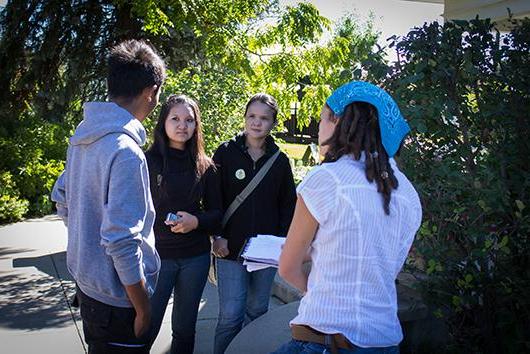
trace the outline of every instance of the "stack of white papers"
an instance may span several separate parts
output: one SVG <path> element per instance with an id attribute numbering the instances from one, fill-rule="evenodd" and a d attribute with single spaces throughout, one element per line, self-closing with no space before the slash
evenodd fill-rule
<path id="1" fill-rule="evenodd" d="M 270 267 L 278 267 L 280 255 L 282 250 L 282 247 L 285 241 L 285 238 L 272 235 L 258 235 L 249 239 L 241 255 L 244 260 L 243 264 L 247 266 L 247 270 L 250 272 Z"/>

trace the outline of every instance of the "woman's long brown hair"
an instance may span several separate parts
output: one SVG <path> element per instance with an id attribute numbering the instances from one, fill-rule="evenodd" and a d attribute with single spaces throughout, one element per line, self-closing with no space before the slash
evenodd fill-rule
<path id="1" fill-rule="evenodd" d="M 390 215 L 390 203 L 392 190 L 398 188 L 398 182 L 389 161 L 389 158 L 383 146 L 380 131 L 377 110 L 373 105 L 363 102 L 354 102 L 346 107 L 344 115 L 338 118 L 333 117 L 338 120 L 333 135 L 322 144 L 329 147 L 325 155 L 324 162 L 330 162 L 335 161 L 344 155 L 352 155 L 355 160 L 360 160 L 363 151 L 365 158 L 365 174 L 368 181 L 376 183 L 378 192 L 382 194 L 385 214 Z"/>

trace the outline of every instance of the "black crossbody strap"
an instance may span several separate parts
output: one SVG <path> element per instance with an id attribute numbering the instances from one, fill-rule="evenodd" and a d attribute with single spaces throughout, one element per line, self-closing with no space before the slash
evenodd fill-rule
<path id="1" fill-rule="evenodd" d="M 250 195 L 263 179 L 268 172 L 279 155 L 281 151 L 278 149 L 267 161 L 254 177 L 239 195 L 238 194 L 226 211 L 223 217 L 222 222 L 222 227 L 224 228 L 230 218 L 239 207 L 249 195 Z"/>

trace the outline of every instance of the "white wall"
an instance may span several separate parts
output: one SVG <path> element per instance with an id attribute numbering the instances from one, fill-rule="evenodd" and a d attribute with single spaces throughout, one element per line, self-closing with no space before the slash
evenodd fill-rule
<path id="1" fill-rule="evenodd" d="M 517 18 L 530 17 L 530 0 L 455 0 L 445 0 L 444 19 L 470 19 L 475 18 L 477 14 L 482 18 L 490 18 L 495 21 L 503 20 L 508 18 L 508 12 L 507 8 L 509 8 L 514 17 Z"/>

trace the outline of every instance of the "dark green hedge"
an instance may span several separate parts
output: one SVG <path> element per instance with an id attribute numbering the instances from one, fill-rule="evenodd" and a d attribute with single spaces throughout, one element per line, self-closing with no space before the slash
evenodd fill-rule
<path id="1" fill-rule="evenodd" d="M 447 322 L 450 334 L 448 352 L 469 353 L 521 353 L 530 351 L 530 214 L 530 19 L 520 23 L 509 33 L 502 34 L 496 31 L 489 20 L 478 20 L 427 24 L 410 32 L 407 36 L 392 44 L 398 52 L 399 61 L 390 67 L 375 60 L 365 63 L 370 76 L 385 85 L 398 100 L 405 116 L 409 118 L 414 131 L 401 157 L 403 167 L 418 189 L 424 208 L 423 224 L 415 242 L 409 266 L 418 274 L 427 275 L 421 284 L 425 300 L 430 303 L 436 314 Z"/>

